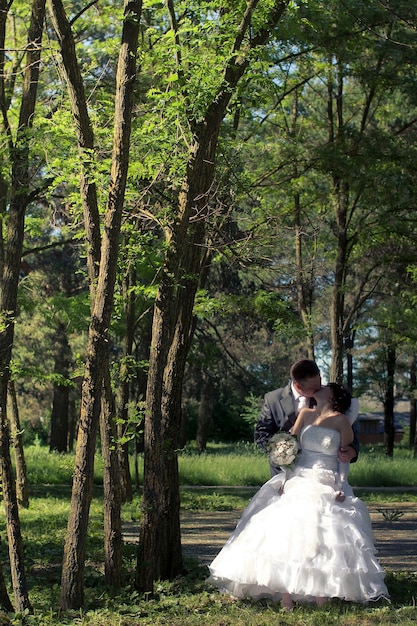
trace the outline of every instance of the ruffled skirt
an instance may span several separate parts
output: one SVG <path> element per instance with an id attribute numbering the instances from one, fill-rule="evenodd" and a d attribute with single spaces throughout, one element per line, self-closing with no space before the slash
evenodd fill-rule
<path id="1" fill-rule="evenodd" d="M 265 597 L 279 601 L 283 592 L 289 592 L 295 601 L 315 601 L 316 597 L 336 598 L 363 603 L 389 596 L 384 580 L 384 573 L 377 559 L 370 517 L 366 506 L 359 498 L 348 496 L 343 503 L 335 501 L 335 474 L 329 470 L 300 469 L 285 484 L 283 494 L 279 495 L 285 479 L 284 473 L 275 476 L 260 489 L 246 508 L 234 531 L 221 551 L 211 564 L 209 582 L 236 598 L 250 597 L 256 599 Z"/>

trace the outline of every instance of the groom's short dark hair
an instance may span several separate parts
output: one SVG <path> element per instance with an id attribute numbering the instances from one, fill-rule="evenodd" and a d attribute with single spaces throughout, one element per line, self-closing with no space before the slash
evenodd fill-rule
<path id="1" fill-rule="evenodd" d="M 292 381 L 299 382 L 304 380 L 308 378 L 312 378 L 321 375 L 318 367 L 315 361 L 308 359 L 302 359 L 297 361 L 291 366 L 290 371 L 290 376 Z"/>

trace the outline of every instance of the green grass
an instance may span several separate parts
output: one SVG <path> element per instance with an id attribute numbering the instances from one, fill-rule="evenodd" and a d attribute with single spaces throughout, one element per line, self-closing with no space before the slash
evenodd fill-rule
<path id="1" fill-rule="evenodd" d="M 27 446 L 24 451 L 29 483 L 33 485 L 43 484 L 48 485 L 68 485 L 72 483 L 72 479 L 75 454 L 73 453 L 64 454 L 54 452 L 50 453 L 48 447 L 36 445 Z M 101 454 L 96 454 L 95 467 L 94 484 L 102 484 L 102 476 L 103 464 Z"/>
<path id="2" fill-rule="evenodd" d="M 379 487 L 417 487 L 417 458 L 413 458 L 412 453 L 408 448 L 403 447 L 399 447 L 395 449 L 394 457 L 391 459 L 385 456 L 382 446 L 364 446 L 356 463 L 351 464 L 349 475 L 349 482 L 353 485 L 360 487 L 378 486 Z"/>
<path id="3" fill-rule="evenodd" d="M 198 454 L 192 446 L 179 452 L 178 462 L 181 485 L 239 486 L 259 486 L 269 479 L 269 467 L 265 455 L 251 443 L 239 443 L 235 444 L 210 444 L 206 452 Z M 412 487 L 417 486 L 417 459 L 412 457 L 412 452 L 406 447 L 396 447 L 393 460 L 384 455 L 382 446 L 363 446 L 357 462 L 350 466 L 349 482 L 356 487 Z M 37 446 L 29 446 L 25 452 L 30 484 L 71 484 L 74 459 L 74 454 L 50 454 L 46 448 Z M 96 458 L 94 483 L 101 484 L 103 463 L 99 453 Z M 143 476 L 143 459 L 139 458 L 140 482 Z M 131 468 L 133 476 L 133 458 Z"/>
<path id="4" fill-rule="evenodd" d="M 254 444 L 242 443 L 234 445 L 214 444 L 209 445 L 206 452 L 198 454 L 191 448 L 181 452 L 179 456 L 179 463 L 180 481 L 182 485 L 218 485 L 222 486 L 231 485 L 262 485 L 269 477 L 269 467 L 265 455 L 256 448 Z M 412 457 L 412 452 L 404 447 L 396 447 L 393 459 L 386 457 L 381 446 L 363 446 L 357 462 L 351 465 L 349 475 L 350 483 L 358 487 L 380 486 L 391 487 L 404 487 L 417 486 L 417 459 Z"/>
<path id="5" fill-rule="evenodd" d="M 0 626 L 7 624 L 89 626 L 132 626 L 137 625 L 198 626 L 296 626 L 371 625 L 416 624 L 417 573 L 387 572 L 387 582 L 391 595 L 391 604 L 385 602 L 367 607 L 335 601 L 320 609 L 309 607 L 298 608 L 290 614 L 283 613 L 278 605 L 266 602 L 232 601 L 206 584 L 207 569 L 192 560 L 186 560 L 187 573 L 173 581 L 157 582 L 154 597 L 145 597 L 135 592 L 132 587 L 136 562 L 136 547 L 125 544 L 123 556 L 124 581 L 122 590 L 117 594 L 108 593 L 103 586 L 103 518 L 102 465 L 99 455 L 96 464 L 95 486 L 90 515 L 85 570 L 85 609 L 61 614 L 59 610 L 60 576 L 63 547 L 70 501 L 73 455 L 49 454 L 46 449 L 33 446 L 25 452 L 31 484 L 30 508 L 20 512 L 30 597 L 36 613 L 32 616 L 5 616 L 3 621 L 0 611 Z M 268 465 L 264 456 L 249 444 L 229 445 L 210 445 L 207 453 L 199 454 L 190 449 L 180 453 L 181 503 L 182 510 L 205 511 L 242 510 L 261 483 L 268 479 Z M 397 449 L 393 460 L 385 459 L 382 449 L 362 449 L 359 462 L 351 469 L 351 483 L 364 485 L 356 490 L 357 494 L 368 503 L 377 503 L 383 508 L 402 501 L 417 501 L 417 493 L 405 488 L 415 485 L 417 462 L 406 449 Z M 123 521 L 140 522 L 140 494 L 136 494 L 133 502 L 125 505 L 122 512 Z M 7 581 L 9 577 L 6 542 L 0 543 L 0 552 Z M 385 492 L 370 489 L 365 486 L 368 479 L 373 487 L 397 485 L 403 489 Z M 0 519 L 0 536 L 5 537 L 4 519 Z"/>
<path id="6" fill-rule="evenodd" d="M 210 445 L 205 453 L 198 454 L 192 448 L 182 451 L 179 455 L 179 461 L 180 485 L 262 485 L 269 477 L 269 467 L 265 455 L 253 444 L 241 443 L 233 446 L 214 444 Z"/>

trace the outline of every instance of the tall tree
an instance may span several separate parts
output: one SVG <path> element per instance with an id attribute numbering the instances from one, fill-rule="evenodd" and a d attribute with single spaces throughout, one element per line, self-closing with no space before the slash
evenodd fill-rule
<path id="1" fill-rule="evenodd" d="M 6 512 L 7 528 L 12 579 L 16 608 L 21 613 L 32 610 L 29 599 L 25 573 L 23 549 L 14 478 L 11 462 L 9 445 L 10 439 L 7 418 L 7 396 L 10 378 L 10 365 L 14 334 L 14 325 L 16 314 L 20 263 L 23 247 L 25 214 L 29 203 L 36 197 L 38 190 L 32 187 L 30 137 L 35 111 L 39 78 L 45 10 L 45 0 L 33 0 L 31 7 L 31 15 L 25 52 L 25 64 L 23 68 L 23 83 L 21 87 L 21 102 L 17 127 L 14 132 L 8 114 L 9 101 L 5 70 L 6 38 L 6 24 L 11 3 L 3 0 L 0 7 L 0 105 L 2 115 L 3 129 L 8 145 L 8 160 L 10 164 L 10 187 L 8 191 L 9 203 L 7 215 L 7 235 L 5 239 L 2 232 L 0 256 L 0 314 L 1 318 L 0 339 L 0 461 L 3 496 Z M 3 162 L 0 177 L 3 194 L 1 219 L 5 218 L 7 182 Z"/>
<path id="2" fill-rule="evenodd" d="M 108 366 L 108 332 L 112 310 L 122 212 L 129 159 L 131 120 L 136 69 L 136 54 L 142 2 L 128 2 L 125 5 L 121 43 L 117 71 L 112 163 L 102 242 L 99 250 L 100 234 L 98 227 L 98 208 L 96 191 L 91 186 L 91 179 L 82 175 L 81 186 L 83 191 L 85 219 L 88 243 L 94 246 L 95 253 L 90 256 L 89 270 L 93 296 L 93 301 L 82 395 L 70 514 L 65 545 L 61 585 L 61 604 L 63 608 L 79 608 L 84 603 L 84 582 L 83 578 L 88 517 L 92 494 L 95 443 L 102 403 L 103 382 Z M 78 133 L 79 148 L 86 158 L 84 139 L 89 142 L 88 151 L 93 149 L 93 138 L 80 71 L 77 61 L 71 27 L 62 4 L 59 0 L 50 0 L 50 6 L 61 47 Z M 95 281 L 97 274 L 96 265 L 99 259 L 97 287 Z M 113 564 L 119 564 L 119 559 L 110 558 Z M 110 522 L 115 518 L 110 514 L 105 517 Z M 116 536 L 114 540 L 120 544 L 120 537 Z M 81 113 L 82 125 L 79 117 Z"/>
<path id="3" fill-rule="evenodd" d="M 105 581 L 108 589 L 117 590 L 121 586 L 122 564 L 122 528 L 120 512 L 123 494 L 120 488 L 121 476 L 119 461 L 119 449 L 117 442 L 116 412 L 113 391 L 111 385 L 109 368 L 105 368 L 103 378 L 104 393 L 102 399 L 102 407 L 100 423 L 103 457 L 106 467 L 103 473 L 104 517 L 104 525 L 105 539 L 104 544 L 105 564 Z"/>
<path id="4" fill-rule="evenodd" d="M 19 506 L 26 508 L 29 506 L 29 488 L 26 463 L 24 453 L 22 431 L 20 423 L 19 412 L 15 386 L 13 378 L 12 377 L 9 384 L 10 404 L 10 415 L 11 437 L 14 449 L 16 481 L 16 493 Z"/>
<path id="5" fill-rule="evenodd" d="M 69 414 L 69 386 L 68 381 L 71 359 L 71 352 L 65 325 L 61 321 L 57 327 L 55 337 L 57 350 L 55 356 L 55 376 L 51 417 L 50 448 L 51 451 L 64 452 L 68 452 Z"/>
<path id="6" fill-rule="evenodd" d="M 417 400 L 416 396 L 417 388 L 417 358 L 415 354 L 413 354 L 410 360 L 410 388 L 409 392 L 410 400 L 410 422 L 409 445 L 414 451 L 414 456 L 417 456 L 417 441 L 416 437 L 417 415 Z"/>
<path id="7" fill-rule="evenodd" d="M 402 133 L 414 126 L 415 106 L 407 107 L 408 121 L 391 119 L 392 93 L 401 93 L 405 85 L 401 67 L 410 60 L 409 42 L 415 38 L 412 27 L 414 11 L 400 2 L 397 7 L 383 7 L 374 2 L 369 5 L 310 2 L 302 6 L 293 26 L 297 59 L 291 56 L 277 62 L 277 73 L 286 88 L 285 98 L 275 95 L 276 105 L 264 114 L 265 125 L 271 120 L 271 131 L 278 137 L 285 130 L 290 140 L 285 146 L 276 141 L 276 164 L 261 181 L 267 180 L 285 189 L 296 210 L 289 209 L 289 200 L 277 204 L 282 221 L 288 226 L 288 214 L 295 215 L 297 270 L 291 267 L 290 280 L 287 257 L 282 269 L 276 260 L 283 290 L 295 282 L 299 291 L 298 306 L 301 316 L 315 326 L 314 346 L 325 340 L 331 351 L 331 379 L 341 381 L 345 375 L 346 350 L 352 355 L 355 326 L 363 306 L 381 279 L 381 268 L 366 251 L 370 246 L 370 232 L 378 239 L 381 227 L 386 228 L 389 212 L 394 217 L 390 227 L 401 233 L 403 220 L 408 219 L 406 211 L 409 180 L 404 168 L 398 167 L 398 158 L 409 162 L 410 142 Z M 405 181 L 401 197 L 385 194 L 387 177 L 398 176 Z M 306 283 L 307 274 L 301 272 L 302 251 L 309 252 L 314 260 L 312 279 Z M 309 310 L 300 296 L 306 287 L 314 290 Z M 364 32 L 362 38 L 355 38 L 354 31 Z M 311 352 L 312 338 L 307 341 Z M 387 83 L 392 91 L 387 94 Z M 400 47 L 399 41 L 408 42 Z"/>
<path id="8" fill-rule="evenodd" d="M 203 111 L 197 116 L 188 93 L 187 76 L 193 69 L 182 60 L 181 23 L 176 14 L 173 1 L 169 0 L 167 5 L 177 61 L 178 87 L 188 111 L 187 119 L 191 134 L 186 164 L 175 211 L 167 229 L 166 252 L 155 303 L 146 403 L 144 449 L 145 455 L 144 470 L 143 519 L 140 532 L 140 547 L 136 575 L 136 587 L 143 591 L 152 591 L 155 579 L 176 577 L 183 569 L 181 548 L 179 510 L 179 488 L 177 452 L 181 418 L 181 393 L 185 364 L 191 338 L 194 302 L 201 272 L 201 262 L 205 236 L 205 223 L 208 213 L 215 171 L 214 167 L 221 124 L 236 88 L 257 50 L 263 46 L 285 12 L 287 2 L 276 2 L 257 16 L 258 0 L 248 0 L 245 11 L 232 16 L 241 20 L 235 24 L 235 36 L 219 82 Z M 188 23 L 184 37 L 188 37 Z"/>

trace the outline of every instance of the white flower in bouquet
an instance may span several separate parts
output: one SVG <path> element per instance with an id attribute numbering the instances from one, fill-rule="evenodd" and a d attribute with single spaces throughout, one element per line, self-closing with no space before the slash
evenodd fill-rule
<path id="1" fill-rule="evenodd" d="M 290 465 L 294 462 L 299 450 L 299 446 L 296 438 L 290 434 L 285 432 L 279 432 L 272 436 L 267 445 L 267 451 L 269 460 L 271 464 L 277 467 Z"/>

